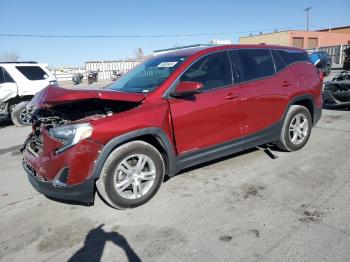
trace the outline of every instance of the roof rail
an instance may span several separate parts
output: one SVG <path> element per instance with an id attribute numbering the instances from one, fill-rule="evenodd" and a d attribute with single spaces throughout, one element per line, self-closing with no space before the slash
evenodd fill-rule
<path id="1" fill-rule="evenodd" d="M 182 46 L 171 48 L 156 50 L 152 51 L 155 53 L 167 51 L 173 51 L 183 49 L 198 47 L 207 46 L 212 46 L 212 44 L 194 44 L 192 45 Z"/>
<path id="2" fill-rule="evenodd" d="M 1 62 L 0 60 L 0 64 L 37 64 L 37 62 L 33 61 L 22 61 L 8 62 Z"/>

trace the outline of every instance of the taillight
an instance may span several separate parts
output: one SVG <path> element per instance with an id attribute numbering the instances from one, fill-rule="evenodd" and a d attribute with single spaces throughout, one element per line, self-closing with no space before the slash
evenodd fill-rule
<path id="1" fill-rule="evenodd" d="M 323 72 L 319 69 L 317 69 L 318 75 L 321 81 L 323 82 L 324 76 Z"/>

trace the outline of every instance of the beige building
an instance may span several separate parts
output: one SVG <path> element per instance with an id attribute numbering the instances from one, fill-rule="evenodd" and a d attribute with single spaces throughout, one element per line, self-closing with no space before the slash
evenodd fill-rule
<path id="1" fill-rule="evenodd" d="M 240 37 L 239 42 L 241 44 L 268 44 L 277 45 L 290 46 L 307 49 L 313 49 L 317 47 L 333 46 L 338 45 L 346 45 L 350 44 L 350 33 L 346 33 L 348 28 L 350 31 L 350 26 L 338 30 L 332 29 L 326 29 L 332 31 L 308 31 L 294 30 L 254 35 L 244 37 Z"/>

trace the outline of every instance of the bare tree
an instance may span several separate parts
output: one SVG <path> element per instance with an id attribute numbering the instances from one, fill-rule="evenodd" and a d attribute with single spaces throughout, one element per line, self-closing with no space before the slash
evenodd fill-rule
<path id="1" fill-rule="evenodd" d="M 19 61 L 17 60 L 21 57 L 20 56 L 17 51 L 12 51 L 8 52 L 4 52 L 0 54 L 0 62 L 14 62 Z"/>
<path id="2" fill-rule="evenodd" d="M 138 48 L 135 52 L 135 56 L 137 60 L 143 61 L 145 58 L 143 51 L 141 48 Z"/>

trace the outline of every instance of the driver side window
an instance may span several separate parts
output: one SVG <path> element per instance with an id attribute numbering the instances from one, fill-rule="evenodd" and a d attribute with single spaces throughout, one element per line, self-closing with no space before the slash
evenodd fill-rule
<path id="1" fill-rule="evenodd" d="M 204 87 L 202 90 L 207 90 L 228 85 L 232 84 L 232 75 L 230 62 L 227 50 L 215 53 L 210 54 L 200 59 L 191 66 L 180 78 L 180 82 L 189 81 L 202 83 Z"/>

